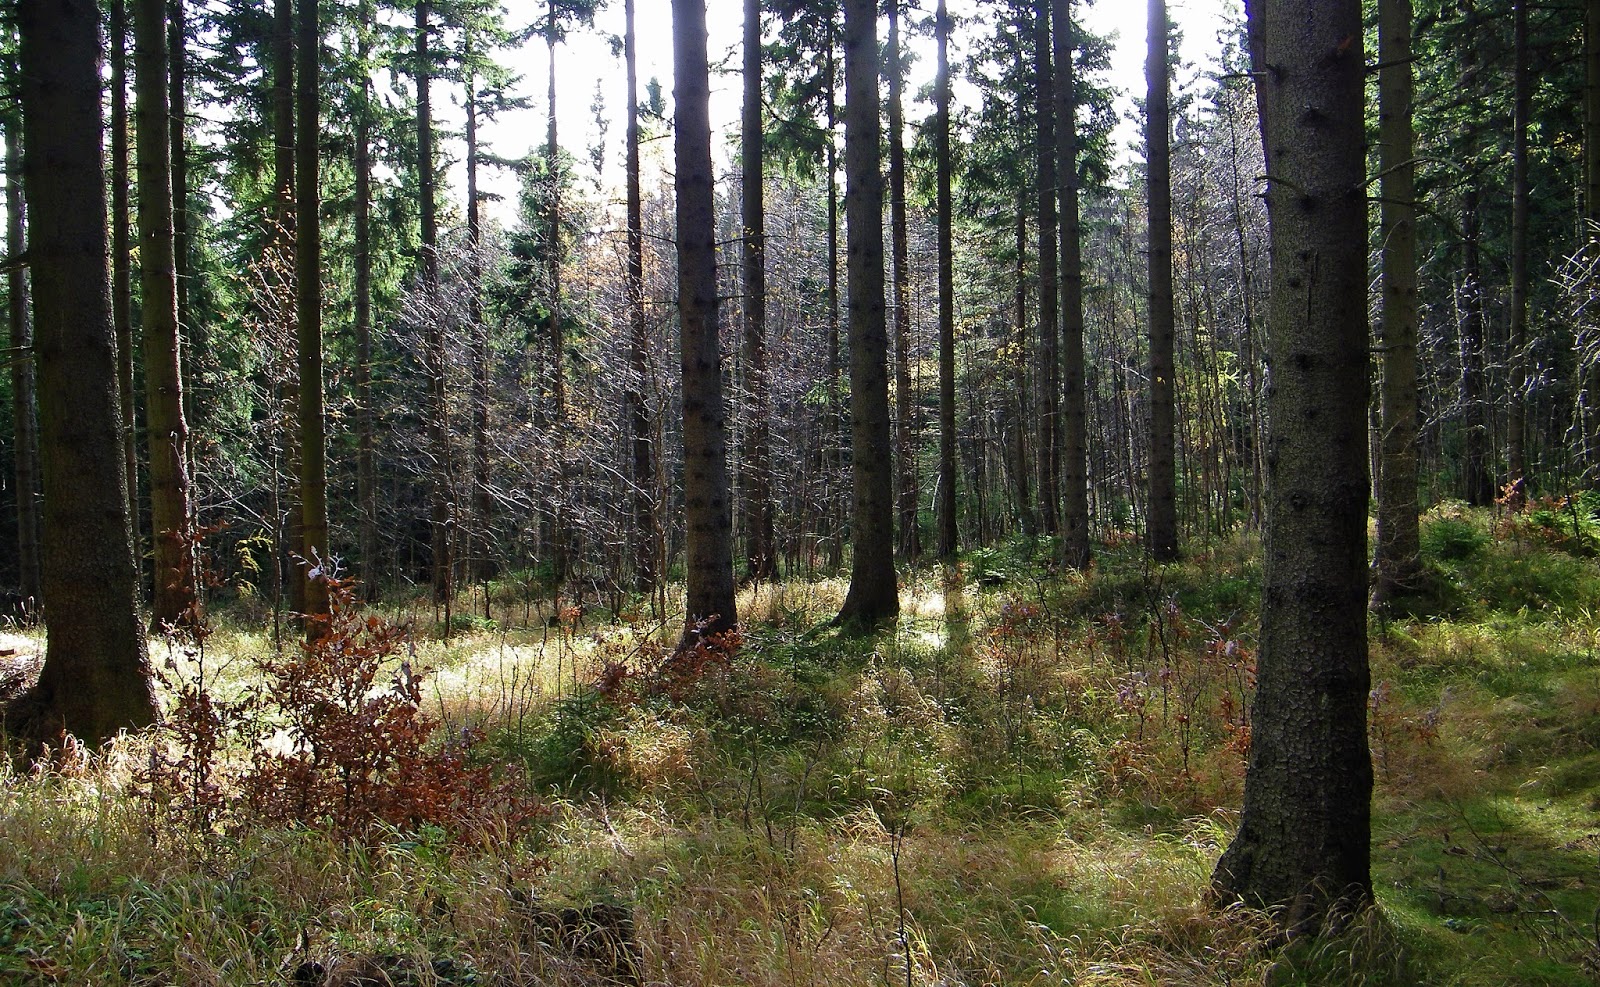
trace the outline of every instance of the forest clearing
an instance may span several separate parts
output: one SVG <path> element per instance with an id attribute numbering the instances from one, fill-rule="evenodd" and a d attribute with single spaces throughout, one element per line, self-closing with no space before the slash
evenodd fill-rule
<path id="1" fill-rule="evenodd" d="M 845 638 L 825 626 L 844 594 L 840 580 L 763 585 L 741 594 L 744 640 L 737 653 L 677 681 L 652 675 L 663 629 L 646 614 L 557 613 L 510 582 L 491 583 L 491 619 L 471 618 L 445 643 L 426 598 L 388 602 L 375 611 L 410 628 L 403 648 L 377 664 L 375 683 L 386 689 L 402 663 L 431 668 L 417 706 L 449 738 L 479 727 L 472 763 L 515 767 L 539 793 L 539 814 L 511 839 L 492 827 L 359 825 L 350 840 L 311 821 L 261 816 L 237 794 L 259 724 L 241 722 L 202 758 L 218 793 L 194 797 L 193 736 L 180 721 L 119 743 L 103 755 L 56 751 L 48 766 L 8 775 L 0 789 L 0 975 L 13 984 L 279 984 L 312 961 L 333 971 L 381 961 L 399 984 L 1384 984 L 1591 984 L 1600 966 L 1593 921 L 1600 904 L 1600 672 L 1597 668 L 1600 524 L 1585 501 L 1576 535 L 1564 510 L 1508 515 L 1441 506 L 1422 525 L 1431 595 L 1372 621 L 1373 880 L 1379 908 L 1338 937 L 1278 950 L 1270 921 L 1208 902 L 1209 875 L 1237 817 L 1261 575 L 1257 543 L 1229 537 L 1178 565 L 1151 567 L 1136 548 L 1105 551 L 1088 575 L 1050 573 L 1023 541 L 908 574 L 898 624 L 871 638 Z M 257 613 L 224 606 L 204 649 L 156 640 L 151 652 L 170 657 L 166 701 L 203 675 L 217 701 L 238 699 L 273 648 Z M 551 930 L 550 916 L 603 905 L 630 920 L 581 941 Z M 156 790 L 140 779 L 154 742 L 179 765 Z"/>

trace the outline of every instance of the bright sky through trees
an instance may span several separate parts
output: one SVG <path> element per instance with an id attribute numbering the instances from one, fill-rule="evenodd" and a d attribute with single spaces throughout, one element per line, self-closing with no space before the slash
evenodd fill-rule
<path id="1" fill-rule="evenodd" d="M 594 29 L 577 30 L 557 49 L 560 143 L 581 160 L 598 136 L 593 109 L 597 83 L 605 105 L 607 155 L 603 180 L 608 185 L 620 183 L 625 95 L 621 56 L 613 54 L 611 40 L 623 30 L 622 3 L 613 2 L 601 10 Z M 1126 0 L 1099 0 L 1090 5 L 1078 4 L 1079 17 L 1092 32 L 1117 36 L 1110 81 L 1121 91 L 1117 140 L 1126 161 L 1140 129 L 1132 118 L 1134 97 L 1144 95 L 1145 4 Z M 714 133 L 732 138 L 736 133 L 741 92 L 739 75 L 742 16 L 740 0 L 708 0 L 709 53 L 712 60 L 712 116 Z M 506 60 L 523 77 L 516 91 L 534 97 L 532 109 L 510 114 L 485 131 L 497 154 L 516 157 L 542 145 L 544 138 L 544 83 L 547 71 L 543 41 L 537 38 Z M 1238 0 L 1178 0 L 1170 5 L 1170 15 L 1183 38 L 1177 86 L 1184 87 L 1198 74 L 1211 71 L 1219 49 L 1218 32 L 1226 22 L 1242 19 Z M 641 88 L 650 78 L 658 78 L 671 105 L 671 8 L 667 0 L 639 0 L 637 14 L 640 53 L 639 74 Z M 908 93 L 915 94 L 931 82 L 934 64 L 931 38 L 913 37 Z M 517 29 L 543 20 L 544 0 L 506 0 L 509 27 Z M 489 176 L 487 187 L 505 198 L 490 209 L 504 223 L 515 210 L 515 183 L 508 175 Z M 959 20 L 972 15 L 982 0 L 950 0 L 951 14 Z M 951 59 L 958 67 L 965 54 L 959 26 Z M 922 119 L 932 108 L 917 104 L 908 110 L 908 122 Z M 445 108 L 444 125 L 458 127 L 459 106 Z M 731 157 L 732 144 L 719 140 L 714 151 L 722 162 Z M 452 188 L 465 187 L 459 165 L 451 173 Z M 442 149 L 454 159 L 461 153 L 447 142 Z"/>

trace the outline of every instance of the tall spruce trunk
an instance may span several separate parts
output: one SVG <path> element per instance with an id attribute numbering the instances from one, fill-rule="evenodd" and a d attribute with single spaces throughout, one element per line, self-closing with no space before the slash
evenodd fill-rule
<path id="1" fill-rule="evenodd" d="M 1459 356 L 1459 398 L 1463 413 L 1463 437 L 1462 476 L 1463 496 L 1469 505 L 1481 507 L 1493 503 L 1495 496 L 1490 460 L 1489 412 L 1484 369 L 1485 305 L 1480 247 L 1480 193 L 1476 185 L 1469 183 L 1462 193 L 1463 267 L 1458 320 Z"/>
<path id="2" fill-rule="evenodd" d="M 1148 477 L 1147 552 L 1159 563 L 1178 559 L 1175 459 L 1175 327 L 1172 276 L 1172 247 L 1168 46 L 1169 30 L 1165 0 L 1149 0 L 1148 24 L 1146 130 L 1149 237 L 1148 268 L 1149 372 L 1150 404 Z"/>
<path id="3" fill-rule="evenodd" d="M 1379 5 L 1379 154 L 1383 297 L 1380 347 L 1382 372 L 1380 470 L 1373 603 L 1381 604 L 1414 584 L 1420 572 L 1418 500 L 1417 290 L 1411 44 L 1412 0 L 1383 0 Z"/>
<path id="4" fill-rule="evenodd" d="M 888 11 L 887 71 L 889 84 L 888 121 L 891 245 L 893 266 L 895 403 L 896 417 L 896 491 L 899 532 L 898 549 L 902 558 L 913 561 L 922 553 L 918 513 L 920 490 L 915 424 L 916 404 L 911 372 L 911 344 L 910 275 L 903 109 L 904 70 L 901 43 L 899 0 L 889 0 Z"/>
<path id="5" fill-rule="evenodd" d="M 416 122 L 420 208 L 420 280 L 424 297 L 423 360 L 428 390 L 428 416 L 427 437 L 432 459 L 430 478 L 431 586 L 434 601 L 444 607 L 445 634 L 450 634 L 454 596 L 453 532 L 454 508 L 451 492 L 452 475 L 443 310 L 439 293 L 437 218 L 431 103 L 432 72 L 430 3 L 418 2 L 415 15 L 416 73 L 417 95 Z"/>
<path id="6" fill-rule="evenodd" d="M 354 136 L 355 199 L 353 221 L 355 276 L 354 291 L 356 468 L 358 544 L 366 599 L 376 599 L 380 567 L 372 378 L 373 353 L 371 215 L 372 187 L 372 94 L 370 78 L 363 76 L 359 84 Z M 371 0 L 361 0 L 358 9 L 358 61 L 365 65 L 371 51 L 372 9 Z"/>
<path id="7" fill-rule="evenodd" d="M 672 0 L 674 35 L 676 208 L 684 461 L 684 504 L 686 539 L 686 628 L 679 648 L 691 648 L 703 637 L 733 629 L 737 621 L 732 560 L 733 554 L 726 422 L 719 346 L 714 191 L 710 148 L 709 79 L 704 0 Z"/>
<path id="8" fill-rule="evenodd" d="M 629 374 L 625 400 L 631 436 L 632 484 L 632 529 L 629 537 L 634 547 L 635 587 L 643 593 L 654 590 L 660 570 L 657 547 L 661 541 L 654 494 L 656 488 L 652 421 L 644 390 L 648 378 L 650 342 L 644 302 L 642 198 L 640 168 L 640 128 L 637 79 L 637 40 L 635 28 L 635 0 L 625 0 L 626 26 L 625 49 L 628 98 L 626 181 L 628 244 L 626 279 L 629 314 Z"/>
<path id="9" fill-rule="evenodd" d="M 280 328 L 287 344 L 298 346 L 298 289 L 295 283 L 296 261 L 296 228 L 295 51 L 295 0 L 275 0 L 272 45 L 273 76 L 271 96 L 274 140 L 274 226 L 270 251 L 270 276 L 279 298 L 284 325 Z M 301 565 L 295 560 L 303 551 L 303 515 L 300 508 L 299 399 L 298 357 L 284 372 L 278 421 L 281 426 L 284 465 L 289 481 L 288 509 L 284 513 L 284 559 L 280 560 L 279 579 L 286 564 L 290 611 L 306 613 L 306 582 Z M 278 502 L 275 476 L 274 501 Z"/>
<path id="10" fill-rule="evenodd" d="M 168 65 L 167 61 L 166 0 L 135 0 L 133 15 L 136 97 L 136 167 L 138 180 L 142 343 L 150 488 L 153 576 L 151 619 L 154 628 L 187 623 L 194 619 L 195 583 L 190 561 L 189 482 L 187 463 L 188 436 L 184 409 L 174 244 Z"/>
<path id="11" fill-rule="evenodd" d="M 12 355 L 10 369 L 17 510 L 18 586 L 20 594 L 31 610 L 36 612 L 41 600 L 38 434 L 32 318 L 27 275 L 24 267 L 14 263 L 7 270 L 8 317 Z M 19 117 L 11 116 L 5 124 L 7 252 L 14 259 L 26 254 L 24 208 L 22 189 L 22 137 Z"/>
<path id="12" fill-rule="evenodd" d="M 744 368 L 750 404 L 746 455 L 743 465 L 747 578 L 756 582 L 775 580 L 778 576 L 771 462 L 770 386 L 766 334 L 767 296 L 765 273 L 766 242 L 764 207 L 764 167 L 761 59 L 760 0 L 744 0 L 743 68 L 744 100 L 741 140 L 742 180 L 744 311 Z"/>
<path id="13" fill-rule="evenodd" d="M 63 729 L 92 745 L 154 721 L 158 710 L 139 613 L 120 430 L 115 342 L 110 305 L 100 66 L 100 7 L 94 0 L 21 0 L 16 9 L 20 48 L 24 196 L 30 212 L 28 242 L 34 311 L 42 490 L 42 586 L 47 605 L 45 662 L 28 702 L 31 715 L 10 725 L 17 732 L 54 743 Z"/>
<path id="14" fill-rule="evenodd" d="M 126 0 L 112 0 L 109 20 L 111 59 L 110 73 L 111 163 L 111 211 L 112 315 L 118 362 L 118 390 L 126 475 L 126 491 L 136 570 L 141 570 L 140 503 L 138 477 L 134 343 L 132 323 L 132 274 L 130 178 L 131 150 L 127 93 L 128 25 Z"/>
<path id="15" fill-rule="evenodd" d="M 1217 865 L 1213 880 L 1219 898 L 1276 910 L 1275 919 L 1292 933 L 1315 932 L 1370 902 L 1370 806 L 1373 779 L 1366 726 L 1369 686 L 1366 599 L 1368 345 L 1362 23 L 1358 0 L 1268 1 L 1261 15 L 1265 64 L 1274 67 L 1263 83 L 1263 137 L 1273 156 L 1267 199 L 1271 229 L 1270 360 L 1275 381 L 1269 397 L 1268 510 L 1257 686 L 1240 830 Z"/>
<path id="16" fill-rule="evenodd" d="M 471 576 L 486 583 L 495 573 L 490 533 L 494 505 L 490 488 L 489 447 L 490 366 L 488 328 L 483 305 L 482 239 L 479 194 L 478 98 L 475 73 L 470 64 L 472 41 L 469 29 L 466 41 L 468 65 L 465 69 L 467 208 L 469 291 L 468 308 L 471 386 L 472 534 L 471 549 Z M 489 596 L 485 593 L 485 617 L 489 618 Z"/>
<path id="17" fill-rule="evenodd" d="M 548 188 L 544 206 L 547 232 L 546 274 L 549 310 L 548 338 L 550 351 L 552 410 L 551 448 L 554 462 L 549 545 L 556 586 L 563 585 L 568 574 L 571 537 L 568 527 L 567 500 L 571 486 L 567 448 L 567 409 L 565 375 L 565 343 L 561 275 L 562 253 L 561 223 L 562 219 L 560 150 L 558 140 L 556 46 L 559 33 L 557 0 L 547 0 L 547 21 L 545 32 L 549 70 L 548 75 L 546 161 Z"/>
<path id="18" fill-rule="evenodd" d="M 1044 534 L 1057 534 L 1059 518 L 1058 463 L 1059 441 L 1058 437 L 1060 376 L 1058 356 L 1060 285 L 1057 197 L 1058 193 L 1055 83 L 1051 45 L 1052 25 L 1048 1 L 1039 3 L 1034 24 L 1034 54 L 1037 85 L 1035 112 L 1038 120 L 1037 177 L 1039 280 L 1038 345 L 1038 437 L 1039 517 Z"/>
<path id="19" fill-rule="evenodd" d="M 956 478 L 956 447 L 952 172 L 950 142 L 951 85 L 948 48 L 951 25 L 945 0 L 938 0 L 935 20 L 938 54 L 938 62 L 935 93 L 936 107 L 934 134 L 936 165 L 936 210 L 937 214 L 939 339 L 938 345 L 939 407 L 940 430 L 936 506 L 936 551 L 942 559 L 953 559 L 958 549 Z"/>
<path id="20" fill-rule="evenodd" d="M 883 227 L 883 183 L 880 167 L 879 82 L 875 0 L 845 0 L 846 154 L 846 206 L 853 498 L 851 582 L 835 624 L 860 630 L 891 622 L 898 616 L 899 604 L 894 559 L 893 461 L 888 400 L 887 331 L 884 290 Z"/>
<path id="21" fill-rule="evenodd" d="M 1054 91 L 1056 119 L 1057 181 L 1060 198 L 1060 263 L 1062 270 L 1062 374 L 1060 432 L 1062 491 L 1061 545 L 1065 564 L 1083 570 L 1090 562 L 1088 475 L 1087 405 L 1085 387 L 1083 271 L 1079 193 L 1075 49 L 1070 0 L 1052 0 L 1052 42 L 1056 74 Z"/>
<path id="22" fill-rule="evenodd" d="M 316 578 L 319 569 L 329 577 L 329 526 L 327 508 L 322 339 L 322 286 L 319 164 L 320 138 L 320 30 L 318 0 L 299 0 L 296 87 L 296 204 L 297 357 L 299 404 L 301 554 L 306 561 L 304 614 L 313 617 L 329 613 L 329 593 L 326 578 Z M 307 621 L 307 635 L 319 634 L 318 622 Z"/>
<path id="23" fill-rule="evenodd" d="M 1529 63 L 1527 0 L 1514 0 L 1514 107 L 1512 165 L 1513 171 L 1510 273 L 1510 312 L 1506 359 L 1511 393 L 1507 395 L 1507 475 L 1504 487 L 1509 503 L 1514 507 L 1521 506 L 1526 496 L 1526 403 L 1528 392 L 1528 360 L 1529 232 L 1530 206 L 1528 134 L 1531 120 L 1532 87 Z"/>

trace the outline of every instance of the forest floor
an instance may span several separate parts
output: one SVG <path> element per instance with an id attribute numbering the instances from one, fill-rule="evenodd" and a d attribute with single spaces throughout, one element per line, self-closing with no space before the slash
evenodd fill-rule
<path id="1" fill-rule="evenodd" d="M 1438 507 L 1423 522 L 1428 591 L 1372 621 L 1373 878 L 1380 909 L 1337 938 L 1277 949 L 1263 916 L 1208 903 L 1209 873 L 1238 819 L 1260 582 L 1259 544 L 1247 535 L 1214 539 L 1178 565 L 1150 568 L 1133 544 L 1103 548 L 1088 576 L 1050 571 L 1044 542 L 968 554 L 958 566 L 919 568 L 903 577 L 903 618 L 877 637 L 843 637 L 826 625 L 844 595 L 842 581 L 795 581 L 744 591 L 742 645 L 731 660 L 666 661 L 674 629 L 646 616 L 551 608 L 511 580 L 466 600 L 449 640 L 441 640 L 424 602 L 392 602 L 344 630 L 339 654 L 369 662 L 352 695 L 412 695 L 435 732 L 393 719 L 344 755 L 319 803 L 263 800 L 259 778 L 317 780 L 262 763 L 266 734 L 291 755 L 306 719 L 335 714 L 298 700 L 255 609 L 219 606 L 209 639 L 154 643 L 173 713 L 168 725 L 92 756 L 70 749 L 0 777 L 0 982 L 11 984 L 485 984 L 862 985 L 1591 984 L 1600 974 L 1600 526 L 1578 504 L 1543 503 L 1518 516 Z M 373 746 L 401 752 L 375 775 L 411 793 L 397 822 L 388 794 L 361 789 L 384 822 L 351 823 L 350 777 L 339 766 Z M 505 793 L 537 790 L 537 806 Z"/>

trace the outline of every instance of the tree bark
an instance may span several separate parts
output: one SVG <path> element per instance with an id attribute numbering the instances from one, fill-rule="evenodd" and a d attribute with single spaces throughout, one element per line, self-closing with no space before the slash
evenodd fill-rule
<path id="1" fill-rule="evenodd" d="M 134 366 L 134 340 L 132 327 L 130 166 L 131 152 L 127 96 L 128 32 L 126 0 L 112 0 L 109 23 L 111 35 L 111 207 L 112 315 L 118 362 L 118 389 L 126 479 L 126 492 L 136 572 L 142 571 L 142 540 L 140 536 L 137 437 L 135 425 L 136 405 Z"/>
<path id="2" fill-rule="evenodd" d="M 13 115 L 5 124 L 7 250 L 14 263 L 7 270 L 8 317 L 12 350 L 11 369 L 18 540 L 18 591 L 31 612 L 36 612 L 41 602 L 41 584 L 38 426 L 32 318 L 26 269 L 15 261 L 26 254 L 24 207 L 22 188 L 22 137 L 19 118 Z"/>
<path id="3" fill-rule="evenodd" d="M 954 322 L 952 173 L 950 145 L 950 119 L 951 87 L 948 47 L 951 24 L 945 0 L 938 0 L 935 22 L 937 35 L 938 63 L 935 93 L 936 111 L 934 140 L 936 157 L 939 321 L 939 404 L 940 430 L 936 508 L 936 550 L 941 559 L 953 559 L 958 549 L 956 506 L 956 446 Z"/>
<path id="4" fill-rule="evenodd" d="M 1263 134 L 1273 164 L 1267 198 L 1271 227 L 1270 359 L 1275 382 L 1269 398 L 1268 517 L 1257 686 L 1240 830 L 1217 865 L 1213 880 L 1218 898 L 1276 910 L 1275 919 L 1291 933 L 1314 932 L 1371 901 L 1370 856 L 1371 763 L 1367 743 L 1368 671 L 1365 561 L 1368 482 L 1366 422 L 1368 363 L 1362 23 L 1358 0 L 1269 1 L 1263 14 L 1264 64 L 1271 67 L 1265 84 Z"/>
<path id="5" fill-rule="evenodd" d="M 1379 6 L 1379 154 L 1383 297 L 1381 332 L 1381 452 L 1373 603 L 1381 604 L 1414 584 L 1420 572 L 1417 459 L 1417 292 L 1411 44 L 1412 0 L 1383 0 Z"/>
<path id="6" fill-rule="evenodd" d="M 320 49 L 321 39 L 317 0 L 300 0 L 297 45 L 296 112 L 298 136 L 295 167 L 297 319 L 298 416 L 300 456 L 300 513 L 302 529 L 301 554 L 306 561 L 304 614 L 315 617 L 329 613 L 328 582 L 315 576 L 320 568 L 328 576 L 329 559 L 323 386 L 319 158 Z M 319 634 L 319 622 L 307 621 L 308 634 Z"/>
<path id="7" fill-rule="evenodd" d="M 138 182 L 141 291 L 141 327 L 149 467 L 153 566 L 152 627 L 159 629 L 192 621 L 196 587 L 190 562 L 189 483 L 187 464 L 187 426 L 184 410 L 174 245 L 168 59 L 165 0 L 135 0 L 133 11 L 136 95 L 136 162 Z"/>
<path id="8" fill-rule="evenodd" d="M 1463 269 L 1459 322 L 1460 400 L 1464 415 L 1463 494 L 1468 505 L 1482 507 L 1493 503 L 1495 495 L 1492 475 L 1489 464 L 1489 435 L 1484 364 L 1485 319 L 1480 244 L 1480 193 L 1476 185 L 1469 183 L 1462 193 Z"/>
<path id="9" fill-rule="evenodd" d="M 770 387 L 767 349 L 766 310 L 763 115 L 762 104 L 760 0 L 744 0 L 743 71 L 744 93 L 741 153 L 743 175 L 742 182 L 744 306 L 744 368 L 751 407 L 744 470 L 747 577 L 753 582 L 774 581 L 778 575 L 775 545 L 775 508 L 773 502 L 771 460 Z"/>
<path id="10" fill-rule="evenodd" d="M 353 223 L 355 260 L 354 311 L 355 352 L 354 384 L 356 404 L 355 415 L 357 450 L 356 475 L 358 510 L 358 539 L 365 596 L 375 600 L 380 569 L 378 540 L 374 421 L 371 376 L 373 354 L 371 218 L 372 182 L 372 96 L 370 79 L 365 76 L 360 80 L 355 125 L 355 197 Z M 361 0 L 358 7 L 358 60 L 365 65 L 370 55 L 372 22 L 371 0 Z"/>
<path id="11" fill-rule="evenodd" d="M 1159 563 L 1178 559 L 1175 460 L 1175 383 L 1170 156 L 1170 134 L 1168 46 L 1170 32 L 1165 0 L 1149 0 L 1146 124 L 1148 217 L 1149 221 L 1148 280 L 1150 423 L 1149 484 L 1147 526 L 1147 552 Z"/>
<path id="12" fill-rule="evenodd" d="M 454 507 L 451 494 L 451 458 L 443 316 L 439 295 L 437 219 L 431 103 L 432 66 L 430 48 L 430 2 L 419 2 L 415 13 L 417 108 L 417 136 L 421 239 L 421 285 L 424 298 L 423 359 L 429 394 L 428 441 L 433 460 L 430 473 L 431 586 L 434 600 L 445 607 L 444 624 L 446 637 L 451 631 L 454 584 L 453 545 Z"/>
<path id="13" fill-rule="evenodd" d="M 274 225 L 269 273 L 281 298 L 284 315 L 283 336 L 298 348 L 298 289 L 294 282 L 296 236 L 295 45 L 295 0 L 274 0 L 272 110 L 274 138 Z M 289 510 L 285 511 L 285 547 L 290 610 L 296 613 L 306 613 L 306 584 L 300 564 L 294 559 L 303 551 L 303 525 L 299 491 L 300 464 L 299 443 L 299 387 L 297 358 L 294 369 L 286 371 L 282 386 L 282 422 L 285 466 L 290 482 Z"/>
<path id="14" fill-rule="evenodd" d="M 674 31 L 676 210 L 679 266 L 678 285 L 681 349 L 686 547 L 686 628 L 680 647 L 692 647 L 701 637 L 718 634 L 736 626 L 727 444 L 717 313 L 716 238 L 709 110 L 709 74 L 704 0 L 672 0 Z"/>
<path id="15" fill-rule="evenodd" d="M 652 422 L 644 391 L 648 375 L 649 337 L 644 303 L 642 195 L 640 169 L 640 127 L 637 81 L 637 40 L 635 28 L 635 0 L 626 0 L 626 35 L 625 42 L 628 101 L 626 184 L 628 237 L 628 256 L 626 277 L 629 312 L 629 386 L 625 395 L 631 432 L 633 521 L 631 536 L 634 542 L 635 586 L 641 593 L 653 590 L 658 582 L 659 564 L 656 548 L 660 541 L 655 504 L 655 472 Z"/>
<path id="16" fill-rule="evenodd" d="M 1052 41 L 1056 74 L 1055 93 L 1057 174 L 1060 202 L 1060 262 L 1063 273 L 1061 306 L 1063 315 L 1060 444 L 1062 459 L 1062 560 L 1072 568 L 1084 569 L 1090 562 L 1086 393 L 1085 389 L 1083 272 L 1079 194 L 1075 47 L 1070 0 L 1052 0 Z"/>
<path id="17" fill-rule="evenodd" d="M 469 258 L 469 333 L 471 372 L 472 516 L 471 575 L 486 583 L 494 574 L 490 533 L 494 506 L 490 489 L 489 448 L 489 407 L 491 390 L 488 329 L 483 308 L 482 241 L 478 175 L 480 152 L 478 137 L 478 97 L 472 51 L 471 28 L 467 28 L 465 78 L 467 199 L 467 222 Z"/>
<path id="18" fill-rule="evenodd" d="M 887 71 L 889 80 L 888 127 L 891 236 L 895 322 L 894 347 L 897 463 L 896 474 L 900 556 L 913 561 L 922 553 L 919 518 L 920 487 L 915 423 L 916 399 L 912 385 L 910 348 L 911 344 L 910 276 L 903 110 L 904 71 L 901 44 L 899 0 L 890 0 L 888 7 Z"/>
<path id="19" fill-rule="evenodd" d="M 33 714 L 25 732 L 52 741 L 60 730 L 96 745 L 119 731 L 152 723 L 158 713 L 143 631 L 137 610 L 137 571 L 134 567 L 120 431 L 115 343 L 110 307 L 102 139 L 99 7 L 93 0 L 23 0 L 17 7 L 24 122 L 24 190 L 31 214 L 29 252 L 34 304 L 42 485 L 42 582 L 48 604 L 45 664 L 29 702 Z"/>
<path id="20" fill-rule="evenodd" d="M 894 559 L 893 461 L 888 401 L 887 332 L 884 291 L 883 234 L 883 183 L 880 168 L 879 85 L 875 0 L 845 0 L 845 11 L 847 288 L 848 292 L 853 484 L 853 556 L 849 588 L 835 624 L 863 630 L 891 622 L 898 616 L 899 604 Z"/>
<path id="21" fill-rule="evenodd" d="M 1510 273 L 1510 314 L 1507 344 L 1507 365 L 1511 392 L 1507 397 L 1507 475 L 1504 489 L 1511 507 L 1519 507 L 1525 499 L 1527 482 L 1525 441 L 1526 421 L 1529 270 L 1528 247 L 1530 205 L 1528 136 L 1531 114 L 1531 84 L 1528 47 L 1527 0 L 1514 0 L 1514 107 L 1512 164 L 1513 172 Z"/>
<path id="22" fill-rule="evenodd" d="M 1058 194 L 1055 80 L 1051 44 L 1052 25 L 1049 2 L 1040 2 L 1035 13 L 1034 31 L 1037 132 L 1037 177 L 1039 276 L 1038 351 L 1039 426 L 1038 433 L 1039 514 L 1042 530 L 1047 535 L 1057 534 L 1059 513 L 1058 470 L 1058 440 L 1060 376 L 1058 358 L 1060 286 L 1057 198 Z"/>

